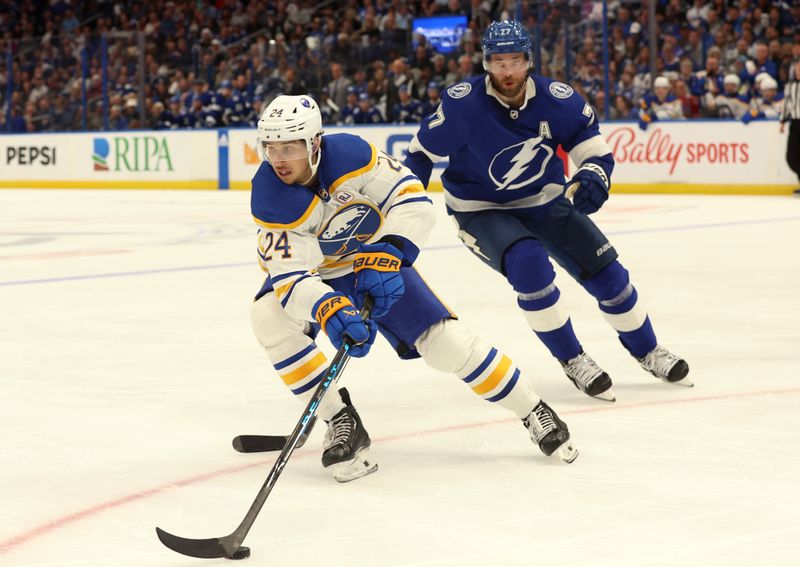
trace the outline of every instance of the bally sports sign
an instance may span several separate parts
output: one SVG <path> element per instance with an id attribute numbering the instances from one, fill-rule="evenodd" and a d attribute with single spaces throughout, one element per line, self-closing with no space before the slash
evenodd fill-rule
<path id="1" fill-rule="evenodd" d="M 601 126 L 601 130 L 614 155 L 616 163 L 613 178 L 614 185 L 687 184 L 692 186 L 705 185 L 768 185 L 797 184 L 797 180 L 785 162 L 786 138 L 780 134 L 778 122 L 751 122 L 748 126 L 738 122 L 720 121 L 716 122 L 704 121 L 698 123 L 688 122 L 651 123 L 645 132 L 633 123 L 610 123 Z"/>

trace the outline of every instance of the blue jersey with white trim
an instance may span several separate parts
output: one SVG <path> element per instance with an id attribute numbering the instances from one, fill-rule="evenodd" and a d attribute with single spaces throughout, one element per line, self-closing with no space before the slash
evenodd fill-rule
<path id="1" fill-rule="evenodd" d="M 519 108 L 509 107 L 497 97 L 487 76 L 473 78 L 450 87 L 443 93 L 442 102 L 437 111 L 423 120 L 417 134 L 410 144 L 406 164 L 426 183 L 432 162 L 449 158 L 449 164 L 442 176 L 448 208 L 459 211 L 471 211 L 489 208 L 502 209 L 539 207 L 545 205 L 564 193 L 564 165 L 555 152 L 560 144 L 579 167 L 589 161 L 601 165 L 609 178 L 613 167 L 611 151 L 600 134 L 597 119 L 591 106 L 568 85 L 541 76 L 533 75 L 527 79 L 525 103 Z"/>
<path id="2" fill-rule="evenodd" d="M 258 227 L 258 246 L 259 262 L 263 270 L 269 273 L 274 290 L 284 308 L 298 319 L 313 320 L 312 307 L 324 295 L 332 290 L 324 281 L 351 273 L 353 260 L 360 245 L 373 242 L 384 236 L 396 236 L 416 250 L 422 245 L 432 226 L 432 204 L 418 178 L 399 162 L 357 136 L 346 134 L 323 135 L 315 184 L 312 188 L 299 184 L 287 185 L 277 176 L 268 162 L 262 163 L 252 181 L 251 212 Z"/>

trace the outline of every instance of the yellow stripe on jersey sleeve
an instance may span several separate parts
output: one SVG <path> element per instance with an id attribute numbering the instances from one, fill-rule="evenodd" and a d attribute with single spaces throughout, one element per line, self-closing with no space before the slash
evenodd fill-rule
<path id="1" fill-rule="evenodd" d="M 309 206 L 300 218 L 293 222 L 284 224 L 280 223 L 268 223 L 261 220 L 254 216 L 253 217 L 254 221 L 260 226 L 269 229 L 290 229 L 298 227 L 307 220 L 315 208 L 321 201 L 317 196 L 314 196 Z"/>
<path id="2" fill-rule="evenodd" d="M 420 184 L 412 184 L 405 187 L 398 193 L 397 198 L 407 193 L 425 192 L 424 187 Z"/>
<path id="3" fill-rule="evenodd" d="M 505 375 L 506 375 L 511 364 L 511 360 L 505 355 L 503 355 L 501 361 L 487 378 L 482 382 L 472 388 L 475 393 L 479 395 L 482 395 L 493 390 L 501 381 Z"/>
<path id="4" fill-rule="evenodd" d="M 377 160 L 377 149 L 371 144 L 369 144 L 371 151 L 371 158 L 368 164 L 358 169 L 341 176 L 333 182 L 329 188 L 329 192 L 331 193 L 348 180 L 363 174 L 370 170 L 374 167 Z"/>

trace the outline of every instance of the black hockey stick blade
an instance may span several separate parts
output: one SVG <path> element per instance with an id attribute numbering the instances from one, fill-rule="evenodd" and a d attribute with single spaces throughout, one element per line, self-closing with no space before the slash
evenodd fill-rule
<path id="1" fill-rule="evenodd" d="M 290 437 L 286 435 L 239 435 L 233 439 L 232 444 L 233 448 L 238 452 L 243 453 L 255 453 L 277 451 L 282 450 Z M 296 448 L 301 448 L 308 438 L 316 420 L 316 415 L 309 422 L 306 429 L 296 445 Z"/>
<path id="2" fill-rule="evenodd" d="M 241 545 L 241 541 L 236 541 L 234 534 L 221 538 L 199 539 L 191 539 L 179 537 L 169 533 L 157 527 L 156 530 L 159 540 L 167 547 L 176 552 L 187 556 L 199 558 L 231 558 Z"/>
<path id="3" fill-rule="evenodd" d="M 244 453 L 256 453 L 276 451 L 283 449 L 289 437 L 282 435 L 238 435 L 232 441 L 232 446 L 237 452 Z"/>

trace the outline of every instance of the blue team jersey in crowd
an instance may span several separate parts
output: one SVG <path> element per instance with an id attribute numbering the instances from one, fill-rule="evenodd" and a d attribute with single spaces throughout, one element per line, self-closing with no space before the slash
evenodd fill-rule
<path id="1" fill-rule="evenodd" d="M 565 181 L 564 165 L 557 155 L 557 146 L 562 145 L 577 165 L 592 162 L 602 167 L 608 179 L 614 166 L 610 150 L 600 134 L 596 116 L 589 104 L 568 85 L 540 76 L 533 75 L 528 79 L 525 103 L 518 109 L 508 107 L 495 96 L 488 77 L 476 77 L 449 87 L 443 94 L 441 105 L 436 112 L 424 118 L 417 135 L 410 145 L 407 166 L 427 184 L 430 162 L 449 157 L 449 164 L 442 176 L 447 205 L 451 210 L 468 211 L 490 208 L 527 208 L 545 205 L 563 194 Z"/>

